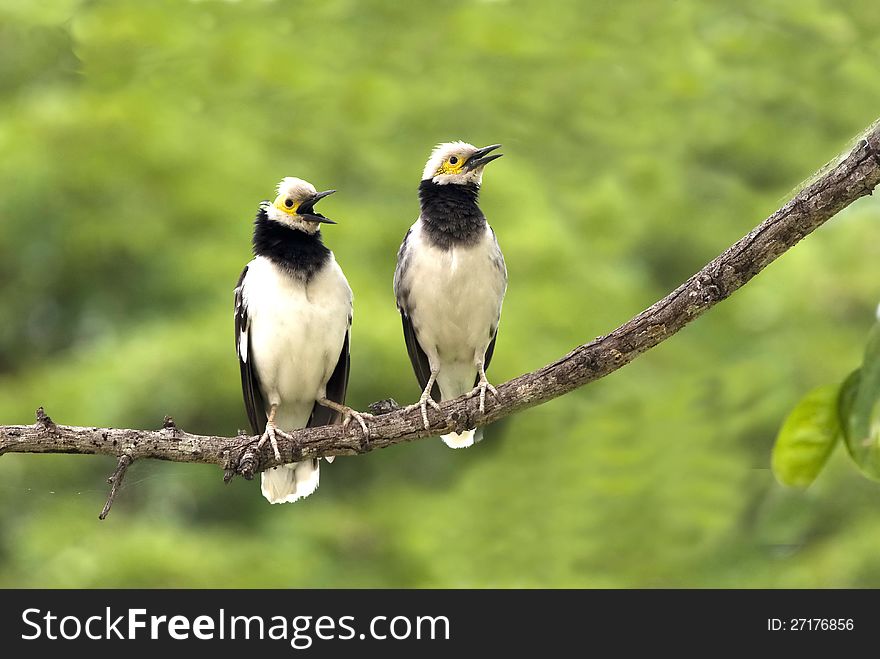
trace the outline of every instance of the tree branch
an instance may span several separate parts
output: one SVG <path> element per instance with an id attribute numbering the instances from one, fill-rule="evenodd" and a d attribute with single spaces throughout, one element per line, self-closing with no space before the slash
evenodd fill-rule
<path id="1" fill-rule="evenodd" d="M 430 430 L 425 430 L 418 409 L 400 408 L 391 401 L 383 401 L 372 409 L 380 413 L 370 421 L 370 441 L 365 441 L 357 424 L 302 429 L 291 433 L 292 440 L 278 438 L 283 463 L 319 456 L 350 455 L 430 436 L 482 426 L 560 396 L 615 371 L 667 338 L 741 287 L 789 248 L 860 197 L 871 194 L 880 181 L 880 121 L 868 130 L 853 149 L 835 165 L 830 167 L 776 212 L 664 298 L 607 335 L 580 346 L 553 363 L 498 386 L 498 396 L 487 396 L 484 414 L 480 414 L 477 398 L 462 397 L 442 403 L 440 413 L 429 408 Z M 168 417 L 160 430 L 139 430 L 56 425 L 40 408 L 34 425 L 0 426 L 0 453 L 69 453 L 114 455 L 121 460 L 111 480 L 113 487 L 105 510 L 106 514 L 122 479 L 128 462 L 143 459 L 215 464 L 225 469 L 225 481 L 238 474 L 250 480 L 258 472 L 277 464 L 269 447 L 256 451 L 257 436 L 218 437 L 197 435 L 181 431 Z"/>

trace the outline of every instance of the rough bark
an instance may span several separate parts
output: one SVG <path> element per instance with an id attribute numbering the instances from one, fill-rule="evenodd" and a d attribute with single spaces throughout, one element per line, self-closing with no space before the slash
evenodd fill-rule
<path id="1" fill-rule="evenodd" d="M 615 330 L 576 348 L 555 362 L 498 386 L 498 397 L 488 394 L 484 413 L 480 413 L 477 398 L 462 397 L 442 403 L 440 413 L 428 408 L 431 429 L 425 431 L 418 408 L 398 408 L 387 400 L 373 408 L 379 413 L 369 421 L 370 439 L 366 442 L 358 424 L 305 429 L 292 433 L 292 440 L 279 438 L 282 460 L 290 462 L 313 456 L 350 455 L 421 438 L 484 425 L 562 395 L 613 372 L 666 339 L 738 289 L 796 243 L 860 197 L 871 194 L 880 181 L 880 122 L 874 124 L 844 158 L 828 168 L 775 213 L 666 296 Z M 128 459 L 120 462 L 112 484 L 117 485 L 130 460 L 153 459 L 214 464 L 224 468 L 226 481 L 236 474 L 249 479 L 256 473 L 277 464 L 269 447 L 256 451 L 257 436 L 222 437 L 195 435 L 177 428 L 170 419 L 157 431 L 56 425 L 40 408 L 34 425 L 0 426 L 0 452 L 105 454 Z"/>

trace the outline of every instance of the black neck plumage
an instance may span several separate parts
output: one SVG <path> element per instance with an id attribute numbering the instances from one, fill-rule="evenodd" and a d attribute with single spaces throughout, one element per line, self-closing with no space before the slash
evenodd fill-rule
<path id="1" fill-rule="evenodd" d="M 423 227 L 430 240 L 439 247 L 447 248 L 453 246 L 475 244 L 485 232 L 486 220 L 478 205 L 479 186 L 475 184 L 452 184 L 438 185 L 429 179 L 420 181 L 419 192 Z"/>
<path id="2" fill-rule="evenodd" d="M 266 257 L 295 276 L 307 282 L 323 267 L 330 258 L 331 252 L 322 242 L 320 232 L 309 234 L 274 221 L 268 218 L 265 208 L 261 206 L 256 218 L 253 239 L 253 250 L 255 255 Z"/>

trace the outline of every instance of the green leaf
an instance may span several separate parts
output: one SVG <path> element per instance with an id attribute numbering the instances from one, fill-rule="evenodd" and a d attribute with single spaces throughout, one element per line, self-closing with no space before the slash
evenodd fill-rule
<path id="1" fill-rule="evenodd" d="M 841 420 L 844 430 L 845 441 L 850 454 L 861 470 L 869 477 L 880 480 L 880 323 L 876 323 L 869 334 L 862 366 L 857 381 L 848 392 L 841 392 Z M 844 386 L 853 378 L 852 374 Z"/>
<path id="2" fill-rule="evenodd" d="M 852 445 L 852 440 L 850 430 L 849 420 L 858 390 L 861 377 L 861 369 L 856 369 L 848 375 L 840 387 L 838 397 L 837 405 L 839 422 L 844 440 L 844 443 L 850 456 L 855 460 L 858 453 Z"/>
<path id="3" fill-rule="evenodd" d="M 838 385 L 827 385 L 812 390 L 799 402 L 786 419 L 777 437 L 772 456 L 772 467 L 774 475 L 782 484 L 795 487 L 806 487 L 814 481 L 827 460 L 841 433 L 838 417 Z"/>

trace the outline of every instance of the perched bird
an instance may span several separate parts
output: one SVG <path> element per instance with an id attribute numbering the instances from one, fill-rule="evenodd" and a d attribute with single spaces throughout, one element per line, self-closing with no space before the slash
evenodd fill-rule
<path id="1" fill-rule="evenodd" d="M 356 417 L 367 434 L 362 416 L 344 405 L 349 373 L 349 341 L 352 312 L 352 291 L 332 252 L 321 242 L 320 223 L 336 224 L 314 210 L 315 203 L 335 191 L 317 192 L 313 185 L 301 179 L 289 177 L 280 182 L 274 202 L 262 201 L 256 217 L 253 238 L 254 258 L 244 268 L 235 291 L 235 339 L 245 406 L 253 433 L 262 435 L 258 447 L 270 441 L 277 460 L 281 460 L 276 436 L 288 437 L 285 431 L 329 424 Z M 275 467 L 262 472 L 262 494 L 272 503 L 293 502 L 312 493 L 319 485 L 319 466 L 317 458 Z"/>
<path id="2" fill-rule="evenodd" d="M 410 360 L 423 392 L 418 402 L 425 428 L 429 428 L 427 404 L 439 410 L 438 401 L 452 399 L 467 393 L 479 396 L 481 413 L 485 408 L 486 391 L 498 393 L 488 381 L 485 373 L 493 354 L 507 280 L 505 263 L 494 232 L 477 204 L 484 166 L 502 154 L 489 154 L 501 146 L 497 144 L 479 149 L 461 141 L 441 144 L 434 149 L 425 167 L 419 189 L 421 213 L 405 237 L 399 251 L 394 279 L 394 288 Z M 442 435 L 442 440 L 452 448 L 468 447 L 481 438 L 474 430 Z"/>

